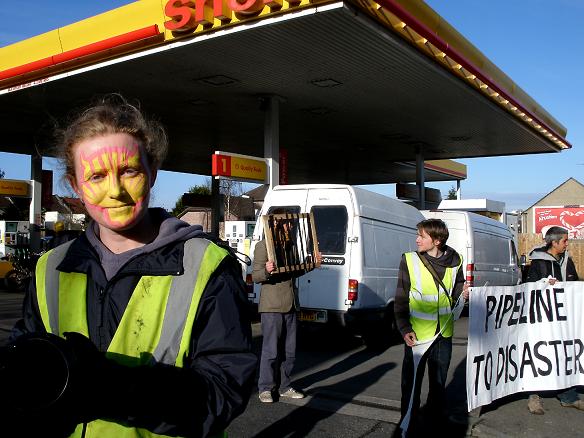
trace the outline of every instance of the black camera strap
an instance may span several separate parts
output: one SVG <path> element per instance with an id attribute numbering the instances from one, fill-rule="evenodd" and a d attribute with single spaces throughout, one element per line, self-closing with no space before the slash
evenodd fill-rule
<path id="1" fill-rule="evenodd" d="M 418 251 L 416 251 L 420 259 L 424 265 L 433 277 L 442 287 L 446 294 L 446 295 L 450 297 L 450 294 L 448 288 L 444 285 L 443 281 L 439 277 L 433 266 L 431 264 L 426 257 L 425 254 L 423 254 Z"/>

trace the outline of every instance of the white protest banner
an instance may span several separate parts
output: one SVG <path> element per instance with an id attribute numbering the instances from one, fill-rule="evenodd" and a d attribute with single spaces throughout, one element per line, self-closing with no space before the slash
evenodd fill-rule
<path id="1" fill-rule="evenodd" d="M 584 282 L 558 282 L 552 286 L 545 280 L 515 286 L 473 288 L 470 292 L 469 327 L 467 354 L 467 398 L 469 411 L 503 397 L 517 392 L 562 389 L 584 384 Z"/>

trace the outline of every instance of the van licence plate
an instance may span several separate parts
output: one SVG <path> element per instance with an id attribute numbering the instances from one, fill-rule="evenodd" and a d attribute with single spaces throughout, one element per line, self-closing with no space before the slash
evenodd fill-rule
<path id="1" fill-rule="evenodd" d="M 326 310 L 301 310 L 299 316 L 299 321 L 309 322 L 326 323 L 327 321 L 327 314 Z"/>

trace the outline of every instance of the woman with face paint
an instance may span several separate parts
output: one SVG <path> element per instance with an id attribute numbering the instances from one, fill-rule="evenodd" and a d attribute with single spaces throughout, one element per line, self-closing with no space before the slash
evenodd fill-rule
<path id="1" fill-rule="evenodd" d="M 105 437 L 179 436 L 192 437 L 221 436 L 230 421 L 242 412 L 250 396 L 257 359 L 251 351 L 251 332 L 247 309 L 247 298 L 238 263 L 230 253 L 206 239 L 200 226 L 191 226 L 167 214 L 164 210 L 148 208 L 150 193 L 167 148 L 166 136 L 162 127 L 119 96 L 109 96 L 81 114 L 61 133 L 60 150 L 67 180 L 83 202 L 92 221 L 83 235 L 46 253 L 37 263 L 36 276 L 25 299 L 23 317 L 16 326 L 13 335 L 15 350 L 22 347 L 18 340 L 44 333 L 60 336 L 71 358 L 68 385 L 56 402 L 50 404 L 31 399 L 22 409 L 35 419 L 26 426 L 46 436 Z M 39 373 L 48 385 L 52 377 L 39 361 Z"/>

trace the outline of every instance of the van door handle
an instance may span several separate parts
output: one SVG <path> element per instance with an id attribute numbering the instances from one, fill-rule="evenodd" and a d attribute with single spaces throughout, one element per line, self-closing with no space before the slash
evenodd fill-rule
<path id="1" fill-rule="evenodd" d="M 307 283 L 310 283 L 311 282 L 309 278 L 307 281 Z"/>

